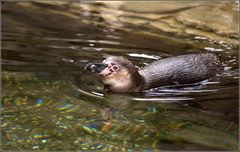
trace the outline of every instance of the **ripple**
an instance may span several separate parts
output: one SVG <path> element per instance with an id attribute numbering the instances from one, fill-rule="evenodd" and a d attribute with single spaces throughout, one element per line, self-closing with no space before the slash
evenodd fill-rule
<path id="1" fill-rule="evenodd" d="M 171 103 L 180 101 L 193 100 L 194 100 L 194 98 L 190 98 L 184 97 L 180 98 L 182 97 L 177 97 L 173 98 L 175 97 L 169 98 L 163 97 L 165 98 L 132 98 L 133 100 L 140 101 L 149 101 L 150 102 L 151 101 L 165 103 Z"/>
<path id="2" fill-rule="evenodd" d="M 144 58 L 149 59 L 160 59 L 160 57 L 152 55 L 143 54 L 133 53 L 128 53 L 129 56 L 134 57 Z"/>
<path id="3" fill-rule="evenodd" d="M 2 135 L 4 151 L 13 149 L 20 150 L 33 149 L 51 151 L 68 150 L 103 151 L 150 151 L 174 148 L 179 149 L 183 148 L 202 150 L 218 148 L 217 150 L 228 150 L 237 145 L 238 125 L 238 106 L 239 72 L 234 70 L 238 68 L 238 50 L 225 40 L 219 41 L 208 39 L 200 36 L 182 35 L 177 36 L 146 25 L 136 28 L 134 22 L 125 25 L 122 21 L 122 26 L 109 26 L 107 20 L 113 21 L 108 12 L 117 11 L 101 3 L 60 3 L 47 3 L 43 2 L 25 3 L 7 3 L 3 4 L 3 39 L 2 55 L 3 59 L 2 88 Z M 193 85 L 186 85 L 166 86 L 145 91 L 137 94 L 127 93 L 113 93 L 105 92 L 98 76 L 87 74 L 84 70 L 83 65 L 90 61 L 98 61 L 108 55 L 121 55 L 131 58 L 141 64 L 147 64 L 151 60 L 156 60 L 162 57 L 173 56 L 187 53 L 191 50 L 203 51 L 214 52 L 221 56 L 225 70 L 223 74 L 219 74 L 216 78 Z M 134 14 L 137 12 L 127 12 L 120 10 L 131 16 L 142 15 L 141 20 L 147 20 L 155 14 Z M 172 22 L 169 17 L 162 17 L 163 22 Z M 156 18 L 156 23 L 160 18 Z M 76 68 L 71 68 L 77 64 Z M 103 17 L 106 14 L 108 18 Z"/>
<path id="4" fill-rule="evenodd" d="M 210 47 L 205 47 L 204 49 L 208 51 L 215 52 L 222 52 L 224 50 L 222 49 L 218 49 Z"/>
<path id="5" fill-rule="evenodd" d="M 200 36 L 195 36 L 194 39 L 201 40 L 207 40 L 209 38 Z"/>

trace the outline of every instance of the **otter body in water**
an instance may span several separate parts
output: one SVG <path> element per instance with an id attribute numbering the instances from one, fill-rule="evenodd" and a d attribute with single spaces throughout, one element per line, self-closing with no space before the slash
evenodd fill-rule
<path id="1" fill-rule="evenodd" d="M 149 89 L 161 86 L 177 84 L 187 84 L 199 82 L 206 79 L 210 78 L 216 75 L 221 69 L 221 64 L 219 60 L 215 55 L 208 53 L 202 54 L 194 54 L 184 55 L 162 59 L 156 61 L 146 66 L 139 70 L 132 63 L 132 62 L 122 57 L 112 56 L 106 59 L 101 63 L 90 63 L 86 65 L 85 69 L 89 71 L 101 74 L 103 78 L 103 82 L 105 87 L 108 91 L 115 92 L 138 92 Z"/>

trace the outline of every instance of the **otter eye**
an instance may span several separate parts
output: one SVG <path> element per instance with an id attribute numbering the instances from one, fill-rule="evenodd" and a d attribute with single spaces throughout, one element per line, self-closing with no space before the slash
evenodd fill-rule
<path id="1" fill-rule="evenodd" d="M 119 68 L 117 65 L 113 65 L 112 68 L 115 72 L 116 71 L 120 69 Z"/>

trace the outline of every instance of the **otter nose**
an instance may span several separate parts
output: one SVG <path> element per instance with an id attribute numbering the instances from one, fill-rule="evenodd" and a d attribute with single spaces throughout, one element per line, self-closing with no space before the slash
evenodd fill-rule
<path id="1" fill-rule="evenodd" d="M 108 68 L 108 65 L 103 63 L 88 63 L 85 67 L 86 70 L 89 71 L 97 73 L 99 73 L 105 69 L 107 66 Z"/>

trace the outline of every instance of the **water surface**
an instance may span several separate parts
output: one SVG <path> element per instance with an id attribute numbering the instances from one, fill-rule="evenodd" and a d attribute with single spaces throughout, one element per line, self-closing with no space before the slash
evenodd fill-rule
<path id="1" fill-rule="evenodd" d="M 158 25 L 162 22 L 158 18 L 173 20 L 172 16 L 188 9 L 195 8 L 195 4 L 190 6 L 161 12 L 155 11 L 149 13 L 148 10 L 135 10 L 130 7 L 116 8 L 106 3 L 74 3 L 14 2 L 2 2 L 2 9 L 2 138 L 3 150 L 63 150 L 110 151 L 177 150 L 238 150 L 238 125 L 239 116 L 238 108 L 239 76 L 238 65 L 239 59 L 237 39 L 234 35 L 230 36 L 225 33 L 220 34 L 216 31 L 210 31 L 204 27 L 197 29 L 199 34 L 190 34 L 191 25 L 180 25 L 185 28 L 185 32 L 173 31 L 166 26 Z M 123 56 L 131 60 L 139 67 L 146 65 L 155 60 L 167 57 L 199 52 L 211 52 L 219 56 L 224 66 L 224 71 L 213 78 L 196 84 L 186 85 L 166 86 L 149 90 L 139 94 L 128 94 L 106 93 L 103 89 L 99 76 L 86 72 L 83 67 L 89 62 L 99 62 L 109 55 Z M 115 12 L 113 17 L 110 13 Z"/>

